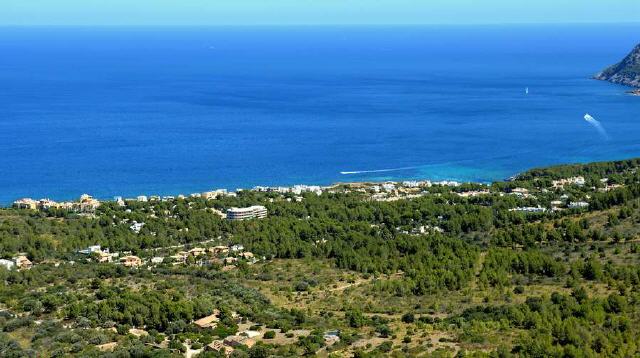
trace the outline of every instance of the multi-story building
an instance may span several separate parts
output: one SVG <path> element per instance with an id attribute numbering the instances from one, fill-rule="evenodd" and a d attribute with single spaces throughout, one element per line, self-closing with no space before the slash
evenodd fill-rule
<path id="1" fill-rule="evenodd" d="M 235 221 L 242 220 L 252 219 L 256 218 L 258 219 L 265 218 L 268 213 L 266 207 L 257 205 L 245 208 L 231 208 L 227 210 L 227 219 Z"/>

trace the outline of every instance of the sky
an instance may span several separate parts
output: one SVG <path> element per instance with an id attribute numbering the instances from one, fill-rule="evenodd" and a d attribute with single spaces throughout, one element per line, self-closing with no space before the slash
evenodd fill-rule
<path id="1" fill-rule="evenodd" d="M 165 25 L 185 26 L 194 25 L 350 25 L 377 24 L 381 25 L 436 24 L 491 24 L 536 23 L 617 23 L 640 22 L 640 0 L 0 0 L 0 25 L 24 25 L 150 26 Z"/>

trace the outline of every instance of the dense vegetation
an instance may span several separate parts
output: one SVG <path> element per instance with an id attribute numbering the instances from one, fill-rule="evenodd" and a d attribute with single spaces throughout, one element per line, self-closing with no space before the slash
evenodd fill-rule
<path id="1" fill-rule="evenodd" d="M 432 186 L 409 198 L 374 200 L 368 186 L 338 186 L 320 195 L 308 193 L 301 196 L 246 191 L 212 200 L 193 198 L 149 202 L 105 203 L 91 216 L 59 211 L 0 210 L 0 254 L 8 259 L 22 252 L 35 263 L 31 270 L 0 270 L 0 356 L 174 356 L 235 334 L 249 326 L 262 332 L 257 346 L 236 348 L 234 356 L 293 356 L 307 354 L 359 356 L 395 355 L 564 357 L 569 356 L 639 356 L 640 297 L 637 290 L 640 283 L 640 173 L 640 158 L 626 161 L 564 166 L 531 170 L 507 182 L 485 185 Z M 241 244 L 260 259 L 254 264 L 242 259 L 232 266 L 200 264 L 194 259 L 178 266 L 167 262 L 133 270 L 114 263 L 97 263 L 77 251 L 95 244 L 140 256 L 144 260 L 199 246 Z M 231 206 L 265 205 L 270 212 L 267 219 L 233 222 L 225 220 L 215 213 Z M 219 322 L 215 328 L 199 328 L 193 321 L 219 311 Z M 553 180 L 584 176 L 584 185 L 553 186 Z M 339 343 L 324 341 L 323 331 L 339 330 Z M 567 203 L 587 200 L 588 207 L 569 210 Z M 128 228 L 133 221 L 146 223 L 138 233 Z M 561 210 L 550 210 L 560 198 L 565 204 Z M 515 188 L 526 189 L 527 195 L 512 195 Z M 202 351 L 199 356 L 217 356 L 218 352 Z M 479 195 L 460 195 L 475 191 L 485 191 Z M 532 211 L 520 209 L 529 207 L 548 209 Z"/>

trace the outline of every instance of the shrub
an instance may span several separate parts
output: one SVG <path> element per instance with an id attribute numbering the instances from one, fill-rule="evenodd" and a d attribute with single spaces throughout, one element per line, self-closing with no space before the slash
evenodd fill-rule
<path id="1" fill-rule="evenodd" d="M 412 313 L 405 313 L 402 317 L 402 322 L 407 323 L 414 323 L 415 321 L 415 315 Z"/>
<path id="2" fill-rule="evenodd" d="M 391 341 L 386 341 L 379 345 L 377 349 L 382 352 L 385 353 L 387 353 L 391 351 L 393 346 Z"/>

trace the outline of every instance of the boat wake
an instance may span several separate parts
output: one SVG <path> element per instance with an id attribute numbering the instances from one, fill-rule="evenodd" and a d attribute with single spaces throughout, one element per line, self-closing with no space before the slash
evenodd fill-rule
<path id="1" fill-rule="evenodd" d="M 415 166 L 411 167 L 394 168 L 388 169 L 371 170 L 351 171 L 341 171 L 340 174 L 345 175 L 367 174 L 372 173 L 379 173 L 392 172 L 401 171 L 412 170 L 420 168 L 421 167 Z"/>
<path id="2" fill-rule="evenodd" d="M 609 135 L 599 121 L 597 120 L 589 114 L 585 114 L 584 119 L 586 121 L 594 127 L 600 134 L 604 139 L 609 139 Z"/>
<path id="3" fill-rule="evenodd" d="M 496 160 L 513 158 L 517 158 L 524 155 L 529 155 L 537 152 L 534 150 L 526 150 L 524 151 L 510 153 L 510 154 L 486 157 L 481 159 L 476 158 L 456 160 L 439 163 L 422 164 L 422 165 L 393 168 L 386 169 L 370 170 L 348 171 L 341 171 L 340 175 L 356 175 L 360 174 L 383 173 L 403 171 L 423 169 L 430 167 L 430 168 L 443 167 L 455 165 L 476 164 L 480 161 L 486 162 L 492 160 Z"/>

